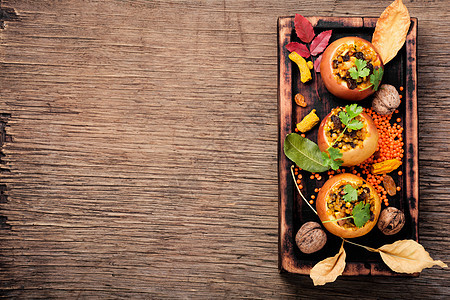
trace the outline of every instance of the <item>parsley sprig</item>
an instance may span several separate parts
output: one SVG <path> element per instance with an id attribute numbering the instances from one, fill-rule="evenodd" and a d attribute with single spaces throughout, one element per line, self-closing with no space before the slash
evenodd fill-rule
<path id="1" fill-rule="evenodd" d="M 344 190 L 345 194 L 343 195 L 343 199 L 347 202 L 353 202 L 357 200 L 357 195 L 358 197 L 357 190 L 352 185 L 348 184 L 347 183 L 344 187 Z"/>
<path id="2" fill-rule="evenodd" d="M 370 70 L 367 66 L 367 62 L 364 60 L 360 59 L 356 59 L 355 62 L 355 66 L 351 68 L 348 70 L 350 75 L 352 79 L 357 80 L 359 79 L 357 78 L 363 78 L 369 75 L 370 74 Z M 364 89 L 360 89 L 359 91 L 363 91 L 371 87 L 373 87 L 374 91 L 377 91 L 381 82 L 384 73 L 383 69 L 379 67 L 379 68 L 374 69 L 372 74 L 370 75 L 369 80 L 371 84 L 365 88 Z"/>
<path id="3" fill-rule="evenodd" d="M 358 78 L 362 78 L 368 76 L 370 73 L 370 69 L 367 68 L 367 62 L 364 60 L 360 59 L 356 59 L 355 62 L 355 67 L 353 67 L 348 70 L 352 79 L 357 80 Z"/>
<path id="4" fill-rule="evenodd" d="M 355 225 L 359 228 L 363 227 L 367 222 L 370 218 L 370 203 L 365 204 L 362 202 L 360 202 L 354 206 L 352 211 L 352 215 L 345 217 L 337 219 L 329 220 L 322 222 L 324 223 L 329 222 L 333 222 L 348 219 L 353 219 Z M 343 190 L 345 193 L 342 198 L 347 202 L 353 202 L 357 201 L 358 197 L 357 189 L 350 184 L 346 184 Z"/>
<path id="5" fill-rule="evenodd" d="M 381 68 L 379 68 L 374 70 L 372 75 L 370 77 L 370 81 L 373 86 L 373 88 L 376 92 L 377 91 L 381 82 L 384 72 L 385 71 Z"/>
<path id="6" fill-rule="evenodd" d="M 342 137 L 347 130 L 347 129 L 356 130 L 363 128 L 363 123 L 355 118 L 362 113 L 363 109 L 362 107 L 356 104 L 346 105 L 344 111 L 339 112 L 339 117 L 341 121 L 345 126 L 344 130 L 341 133 L 335 141 L 326 151 L 327 152 L 322 152 L 322 156 L 324 163 L 330 167 L 334 170 L 336 170 L 342 165 L 343 161 L 341 160 L 342 154 L 339 149 L 333 148 L 333 147 Z"/>

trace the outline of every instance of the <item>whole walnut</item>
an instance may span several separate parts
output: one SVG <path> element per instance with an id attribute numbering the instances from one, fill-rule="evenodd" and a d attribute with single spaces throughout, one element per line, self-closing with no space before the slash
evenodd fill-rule
<path id="1" fill-rule="evenodd" d="M 303 224 L 297 233 L 295 240 L 298 247 L 303 253 L 309 254 L 318 251 L 323 248 L 327 241 L 327 237 L 325 232 L 321 227 L 321 225 L 315 222 L 308 222 Z"/>
<path id="2" fill-rule="evenodd" d="M 381 212 L 377 225 L 380 230 L 386 235 L 392 235 L 398 233 L 403 227 L 405 223 L 405 217 L 404 213 L 400 210 L 394 207 L 388 207 Z"/>
<path id="3" fill-rule="evenodd" d="M 383 84 L 374 95 L 372 105 L 372 109 L 376 112 L 380 114 L 385 115 L 393 113 L 397 109 L 401 102 L 400 100 L 400 96 L 398 92 L 394 86 L 387 84 Z"/>

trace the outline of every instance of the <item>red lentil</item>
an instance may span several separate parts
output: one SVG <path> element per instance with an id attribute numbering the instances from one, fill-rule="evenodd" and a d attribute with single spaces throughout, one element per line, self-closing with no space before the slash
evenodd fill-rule
<path id="1" fill-rule="evenodd" d="M 403 148 L 404 145 L 402 135 L 403 129 L 401 125 L 395 123 L 391 125 L 392 114 L 388 115 L 381 115 L 377 113 L 370 108 L 364 108 L 365 112 L 371 116 L 378 130 L 379 136 L 377 151 L 371 157 L 358 166 L 361 168 L 361 173 L 367 176 L 366 180 L 374 186 L 385 205 L 388 206 L 389 202 L 387 196 L 386 197 L 387 192 L 381 184 L 383 180 L 383 175 L 375 175 L 370 172 L 372 164 L 384 161 L 390 159 L 397 159 L 402 161 L 404 151 Z M 396 118 L 397 123 L 401 123 L 401 118 Z M 398 175 L 402 175 L 401 170 Z M 397 109 L 394 113 L 398 113 Z"/>

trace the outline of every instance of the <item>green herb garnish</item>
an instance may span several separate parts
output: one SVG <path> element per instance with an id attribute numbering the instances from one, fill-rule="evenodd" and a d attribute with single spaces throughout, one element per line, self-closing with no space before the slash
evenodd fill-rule
<path id="1" fill-rule="evenodd" d="M 367 62 L 364 60 L 360 59 L 356 59 L 355 62 L 355 67 L 353 67 L 348 70 L 352 79 L 357 80 L 359 79 L 357 78 L 362 78 L 367 76 L 370 74 L 370 70 L 367 67 Z"/>
<path id="2" fill-rule="evenodd" d="M 334 170 L 337 170 L 341 166 L 343 162 L 340 158 L 342 157 L 342 153 L 337 149 L 330 147 L 325 151 L 327 152 L 322 152 L 322 157 L 324 161 L 324 163 L 330 167 Z"/>
<path id="3" fill-rule="evenodd" d="M 345 126 L 346 124 L 346 128 L 344 128 L 344 131 L 348 128 L 353 130 L 357 130 L 362 128 L 363 127 L 363 123 L 357 120 L 355 120 L 355 117 L 362 113 L 363 109 L 362 107 L 357 105 L 358 104 L 351 104 L 353 105 L 348 105 L 345 107 L 345 111 L 341 111 L 339 114 L 339 117 L 341 121 Z M 338 141 L 336 140 L 335 144 Z"/>
<path id="4" fill-rule="evenodd" d="M 352 211 L 352 215 L 350 216 L 345 217 L 337 219 L 330 220 L 324 221 L 321 223 L 334 222 L 347 219 L 353 219 L 355 225 L 359 228 L 363 227 L 367 222 L 370 218 L 370 205 L 369 203 L 365 204 L 362 202 L 360 202 L 356 205 L 355 205 Z"/>
<path id="5" fill-rule="evenodd" d="M 378 69 L 374 69 L 373 74 L 371 74 L 369 78 L 370 80 L 371 85 L 370 85 L 363 89 L 358 90 L 360 91 L 363 91 L 371 87 L 373 87 L 373 91 L 377 91 L 381 82 L 384 72 L 385 71 L 381 68 L 376 68 Z"/>
<path id="6" fill-rule="evenodd" d="M 348 184 L 347 183 L 344 187 L 344 192 L 347 194 L 343 195 L 343 199 L 347 202 L 352 202 L 356 201 L 358 196 L 357 191 L 352 185 Z"/>
<path id="7" fill-rule="evenodd" d="M 385 71 L 381 68 L 377 68 L 379 69 L 375 69 L 373 73 L 370 77 L 370 82 L 372 83 L 373 87 L 374 90 L 377 91 L 382 79 L 384 72 Z"/>
<path id="8" fill-rule="evenodd" d="M 359 202 L 358 204 L 354 206 L 352 213 L 355 225 L 359 228 L 363 227 L 367 222 L 370 218 L 370 205 L 369 203 L 365 204 L 363 202 Z"/>

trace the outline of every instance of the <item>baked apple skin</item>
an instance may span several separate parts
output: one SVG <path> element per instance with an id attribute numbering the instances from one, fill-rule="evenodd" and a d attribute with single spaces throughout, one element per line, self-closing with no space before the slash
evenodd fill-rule
<path id="1" fill-rule="evenodd" d="M 373 45 L 367 40 L 357 37 L 344 37 L 333 42 L 327 47 L 323 54 L 320 66 L 320 73 L 324 84 L 329 92 L 341 99 L 352 101 L 359 101 L 366 98 L 374 93 L 376 91 L 371 87 L 361 91 L 357 88 L 353 89 L 349 89 L 346 82 L 338 82 L 336 77 L 333 73 L 333 60 L 340 46 L 346 43 L 349 44 L 353 44 L 357 41 L 364 43 L 374 50 L 377 55 L 377 63 L 379 60 L 380 67 L 384 69 L 384 66 L 380 56 Z"/>
<path id="2" fill-rule="evenodd" d="M 358 146 L 350 150 L 343 152 L 341 150 L 343 163 L 342 166 L 346 167 L 351 166 L 357 165 L 361 163 L 370 157 L 377 149 L 379 136 L 378 131 L 375 124 L 370 116 L 363 112 L 359 115 L 366 125 L 367 135 L 363 142 L 362 149 Z M 320 151 L 326 151 L 331 145 L 326 136 L 325 125 L 328 121 L 331 116 L 332 112 L 330 112 L 322 121 L 319 127 L 318 132 L 318 136 L 317 141 Z"/>
<path id="3" fill-rule="evenodd" d="M 372 185 L 365 181 L 361 177 L 348 173 L 341 173 L 331 178 L 323 185 L 318 194 L 316 204 L 316 209 L 319 217 L 322 222 L 335 219 L 335 216 L 327 214 L 327 200 L 328 196 L 334 187 L 340 185 L 343 181 L 355 183 L 363 183 L 368 186 L 375 199 L 374 200 L 373 219 L 368 221 L 362 228 L 345 228 L 340 226 L 337 221 L 323 223 L 324 227 L 331 233 L 342 238 L 354 238 L 362 236 L 370 232 L 377 223 L 381 209 L 381 201 L 376 191 Z"/>

